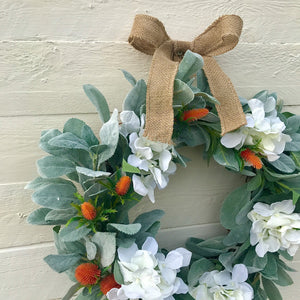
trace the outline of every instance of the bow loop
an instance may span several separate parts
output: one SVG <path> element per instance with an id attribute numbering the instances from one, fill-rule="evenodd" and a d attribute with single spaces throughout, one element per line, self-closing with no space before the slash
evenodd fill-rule
<path id="1" fill-rule="evenodd" d="M 226 53 L 231 50 L 237 45 L 242 29 L 243 24 L 242 20 L 239 16 L 233 15 L 226 15 L 221 17 L 212 23 L 203 33 L 196 37 L 192 44 L 192 51 L 196 52 L 204 56 L 215 56 Z"/>
<path id="2" fill-rule="evenodd" d="M 153 55 L 156 49 L 157 49 L 165 42 L 170 39 L 167 33 L 163 24 L 156 18 L 146 15 L 137 14 L 135 17 L 133 26 L 128 40 L 131 45 L 138 50 L 145 53 L 149 55 Z"/>

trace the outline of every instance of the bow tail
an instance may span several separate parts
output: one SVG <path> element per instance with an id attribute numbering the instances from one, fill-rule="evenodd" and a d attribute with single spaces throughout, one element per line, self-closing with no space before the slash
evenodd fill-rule
<path id="1" fill-rule="evenodd" d="M 216 105 L 221 124 L 221 130 L 222 128 L 221 136 L 228 132 L 235 130 L 246 124 L 247 124 L 246 118 L 243 112 L 242 105 L 241 105 L 237 94 L 229 78 L 222 70 L 216 61 L 213 57 L 204 56 L 204 67 L 203 69 L 208 80 L 209 85 L 211 91 L 213 95 L 220 103 L 220 105 Z"/>
<path id="2" fill-rule="evenodd" d="M 177 73 L 179 63 L 172 61 L 173 49 L 173 45 L 171 41 L 167 41 L 160 46 L 155 52 L 153 58 L 149 75 L 147 88 L 146 109 L 146 122 L 144 136 L 153 141 L 158 141 L 163 143 L 172 144 L 172 138 L 174 118 L 173 107 L 173 90 L 174 80 Z"/>

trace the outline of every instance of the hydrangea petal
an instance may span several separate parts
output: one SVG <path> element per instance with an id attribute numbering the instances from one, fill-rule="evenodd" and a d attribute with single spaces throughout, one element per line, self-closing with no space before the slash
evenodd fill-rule
<path id="1" fill-rule="evenodd" d="M 282 212 L 286 214 L 292 214 L 295 209 L 295 205 L 294 205 L 292 200 L 282 200 L 284 201 L 273 203 L 271 205 L 271 209 L 275 211 L 276 212 Z"/>
<path id="2" fill-rule="evenodd" d="M 155 256 L 158 250 L 158 245 L 156 241 L 153 237 L 147 237 L 147 238 L 143 245 L 142 244 L 142 249 L 149 252 L 153 255 Z"/>
<path id="3" fill-rule="evenodd" d="M 273 214 L 272 210 L 269 205 L 264 203 L 259 202 L 255 204 L 253 208 L 254 211 L 259 214 L 266 217 L 271 216 Z"/>
<path id="4" fill-rule="evenodd" d="M 138 249 L 137 245 L 134 242 L 129 248 L 125 248 L 121 247 L 118 248 L 118 256 L 120 261 L 128 262 L 129 263 L 131 259 L 134 255 Z"/>
<path id="5" fill-rule="evenodd" d="M 221 139 L 221 144 L 227 148 L 233 148 L 241 144 L 244 139 L 245 139 L 245 135 L 239 130 L 236 130 L 238 131 L 226 133 Z"/>
<path id="6" fill-rule="evenodd" d="M 132 178 L 133 186 L 134 191 L 140 195 L 145 196 L 147 195 L 148 191 L 148 190 L 142 181 L 140 176 L 139 176 L 135 174 L 134 174 Z"/>
<path id="7" fill-rule="evenodd" d="M 214 275 L 214 280 L 217 285 L 226 285 L 230 283 L 231 279 L 231 275 L 229 271 L 225 270 L 219 272 Z"/>
<path id="8" fill-rule="evenodd" d="M 167 150 L 163 150 L 160 154 L 159 159 L 159 163 L 160 169 L 164 172 L 168 169 L 169 165 L 170 162 L 172 158 L 172 154 Z"/>
<path id="9" fill-rule="evenodd" d="M 183 257 L 180 253 L 175 250 L 173 250 L 168 253 L 166 257 L 165 262 L 166 267 L 170 268 L 175 270 L 181 268 L 183 264 Z"/>
<path id="10" fill-rule="evenodd" d="M 255 250 L 256 252 L 259 257 L 264 257 L 264 255 L 268 252 L 269 248 L 267 244 L 262 242 L 260 242 L 256 245 Z"/>
<path id="11" fill-rule="evenodd" d="M 232 280 L 237 282 L 240 283 L 245 282 L 247 280 L 248 276 L 248 271 L 245 265 L 243 264 L 235 264 L 232 271 Z"/>
<path id="12" fill-rule="evenodd" d="M 120 113 L 120 117 L 122 124 L 120 130 L 120 131 L 125 137 L 129 134 L 134 132 L 138 132 L 140 128 L 140 121 L 137 115 L 132 111 L 123 111 Z"/>
<path id="13" fill-rule="evenodd" d="M 189 266 L 191 260 L 192 254 L 192 252 L 184 248 L 181 247 L 176 249 L 173 251 L 179 252 L 182 256 L 183 257 L 182 266 L 183 267 Z"/>
<path id="14" fill-rule="evenodd" d="M 275 98 L 271 96 L 272 97 L 268 97 L 267 101 L 264 104 L 264 110 L 267 114 L 268 113 L 274 110 L 276 106 L 276 102 Z"/>

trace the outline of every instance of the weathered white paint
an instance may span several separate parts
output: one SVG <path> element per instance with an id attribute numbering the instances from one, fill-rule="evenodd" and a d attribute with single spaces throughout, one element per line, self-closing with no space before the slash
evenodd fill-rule
<path id="1" fill-rule="evenodd" d="M 23 190 L 25 183 L 37 176 L 34 161 L 46 154 L 37 148 L 41 130 L 52 128 L 62 129 L 64 122 L 71 117 L 83 119 L 97 133 L 101 125 L 93 107 L 82 91 L 82 84 L 90 83 L 99 88 L 107 98 L 111 108 L 121 109 L 121 102 L 131 87 L 118 69 L 126 69 L 138 79 L 147 77 L 151 57 L 136 51 L 126 43 L 135 13 L 147 13 L 157 17 L 164 23 L 170 36 L 175 39 L 190 40 L 201 32 L 220 15 L 231 13 L 239 14 L 245 22 L 241 41 L 235 49 L 217 58 L 218 62 L 232 80 L 239 95 L 249 98 L 262 89 L 274 90 L 289 106 L 284 109 L 300 114 L 300 21 L 300 2 L 296 0 L 205 0 L 201 1 L 115 0 L 0 0 L 0 151 L 1 156 L 0 165 L 0 299 L 49 300 L 61 297 L 71 283 L 64 275 L 58 275 L 46 266 L 41 258 L 53 252 L 51 227 L 26 225 L 25 218 L 36 206 L 30 199 L 31 192 Z M 162 221 L 162 229 L 158 238 L 162 246 L 170 248 L 182 245 L 188 236 L 207 237 L 222 234 L 222 229 L 218 223 L 218 212 L 223 199 L 235 186 L 242 184 L 242 178 L 223 169 L 212 162 L 208 169 L 201 157 L 201 149 L 184 149 L 185 154 L 193 159 L 187 169 L 181 169 L 170 181 L 169 189 L 157 192 L 157 202 L 153 206 L 147 198 L 140 202 L 131 213 L 131 218 L 144 211 L 160 207 L 167 212 Z M 296 283 L 290 288 L 281 288 L 284 299 L 298 299 L 300 276 L 297 272 L 293 277 Z M 292 266 L 300 270 L 300 252 Z"/>
<path id="2" fill-rule="evenodd" d="M 151 62 L 151 57 L 135 50 L 125 42 L 118 43 L 106 42 L 1 42 L 0 47 L 0 103 L 1 107 L 0 116 L 59 114 L 70 114 L 95 111 L 83 92 L 82 85 L 90 83 L 96 86 L 109 100 L 111 108 L 116 107 L 120 110 L 122 102 L 130 88 L 130 84 L 124 79 L 120 69 L 124 69 L 132 73 L 137 79 L 146 78 Z M 277 91 L 279 96 L 285 100 L 286 104 L 300 104 L 300 100 L 294 96 L 300 93 L 299 73 L 300 57 L 300 44 L 255 44 L 241 43 L 234 50 L 216 58 L 223 69 L 233 81 L 240 96 L 249 98 L 263 89 Z"/>
<path id="3" fill-rule="evenodd" d="M 220 15 L 227 14 L 239 14 L 244 20 L 244 33 L 242 38 L 244 42 L 272 43 L 288 43 L 299 42 L 299 19 L 300 5 L 298 0 L 241 0 L 219 0 L 215 1 L 207 0 L 198 1 L 192 0 L 177 0 L 171 1 L 149 0 L 62 0 L 1 0 L 0 5 L 0 36 L 2 40 L 64 40 L 72 41 L 76 40 L 125 41 L 130 31 L 134 14 L 143 13 L 153 15 L 163 21 L 170 36 L 177 39 L 190 39 L 199 34 Z"/>

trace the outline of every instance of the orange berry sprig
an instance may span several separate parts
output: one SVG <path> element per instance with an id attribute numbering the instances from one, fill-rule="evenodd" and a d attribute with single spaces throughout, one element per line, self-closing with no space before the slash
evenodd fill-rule
<path id="1" fill-rule="evenodd" d="M 122 176 L 116 184 L 115 188 L 115 192 L 120 196 L 122 196 L 126 195 L 129 189 L 131 182 L 131 178 L 128 176 Z"/>
<path id="2" fill-rule="evenodd" d="M 101 271 L 97 265 L 93 263 L 83 263 L 78 266 L 75 271 L 75 277 L 78 282 L 84 286 L 94 285 L 95 284 L 99 281 L 101 273 Z"/>
<path id="3" fill-rule="evenodd" d="M 248 148 L 242 151 L 241 151 L 240 155 L 243 159 L 243 160 L 247 162 L 252 166 L 257 169 L 261 169 L 263 165 L 261 160 L 253 151 Z"/>
<path id="4" fill-rule="evenodd" d="M 197 108 L 199 109 L 194 109 L 186 111 L 183 112 L 182 116 L 182 120 L 187 122 L 189 123 L 200 119 L 206 116 L 209 112 L 209 110 L 205 108 Z"/>
<path id="5" fill-rule="evenodd" d="M 109 274 L 109 275 L 103 278 L 100 282 L 100 288 L 101 292 L 105 295 L 112 289 L 114 288 L 118 288 L 118 290 L 121 286 L 116 282 L 113 274 Z"/>
<path id="6" fill-rule="evenodd" d="M 88 220 L 92 220 L 96 218 L 97 214 L 97 211 L 95 207 L 89 202 L 85 202 L 83 203 L 82 203 L 80 207 L 81 207 L 81 211 L 84 218 Z"/>

